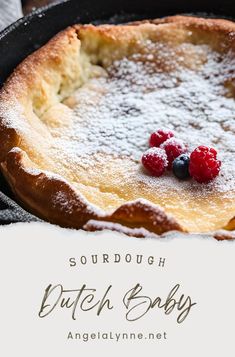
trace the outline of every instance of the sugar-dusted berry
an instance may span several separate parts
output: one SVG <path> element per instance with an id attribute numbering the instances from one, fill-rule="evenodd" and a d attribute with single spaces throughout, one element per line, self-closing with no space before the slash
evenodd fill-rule
<path id="1" fill-rule="evenodd" d="M 170 138 L 174 136 L 173 132 L 172 132 L 168 130 L 164 130 L 160 129 L 157 131 L 152 133 L 149 140 L 149 146 L 152 147 L 158 147 L 164 142 Z"/>
<path id="2" fill-rule="evenodd" d="M 184 144 L 182 140 L 180 140 L 173 138 L 171 138 L 166 141 L 160 146 L 163 150 L 164 149 L 167 155 L 168 163 L 168 167 L 169 171 L 172 167 L 172 164 L 175 159 L 182 154 L 187 152 L 187 148 L 185 144 Z"/>
<path id="3" fill-rule="evenodd" d="M 154 176 L 161 176 L 165 171 L 168 165 L 168 162 L 166 153 L 163 149 L 154 147 L 149 149 L 143 154 L 142 159 L 142 163 L 145 168 L 148 172 Z"/>
<path id="4" fill-rule="evenodd" d="M 207 183 L 214 179 L 219 173 L 220 171 L 221 165 L 221 161 L 217 160 L 217 153 L 215 149 L 209 147 L 203 146 L 199 146 L 191 153 L 190 157 L 189 172 L 190 174 L 197 182 L 202 183 Z"/>

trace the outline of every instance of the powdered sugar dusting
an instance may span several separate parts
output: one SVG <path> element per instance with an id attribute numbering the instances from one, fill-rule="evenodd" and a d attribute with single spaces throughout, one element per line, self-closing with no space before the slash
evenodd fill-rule
<path id="1" fill-rule="evenodd" d="M 164 163 L 165 168 L 166 167 L 168 163 L 166 152 L 162 149 L 162 148 L 152 147 L 150 148 L 146 151 L 145 152 L 143 155 L 143 157 L 146 157 L 146 155 L 151 156 L 157 155 Z"/>
<path id="2" fill-rule="evenodd" d="M 164 149 L 166 148 L 166 146 L 170 144 L 170 145 L 174 145 L 176 146 L 180 145 L 180 146 L 182 149 L 182 151 L 186 151 L 187 149 L 187 147 L 183 141 L 179 139 L 177 139 L 174 137 L 167 139 L 166 141 L 162 143 L 160 147 Z M 177 133 L 176 134 L 177 136 Z"/>
<path id="3" fill-rule="evenodd" d="M 49 128 L 55 139 L 52 150 L 59 156 L 60 163 L 65 166 L 68 161 L 75 168 L 79 165 L 85 169 L 93 166 L 96 160 L 102 160 L 102 154 L 114 157 L 127 157 L 137 164 L 135 173 L 139 181 L 145 183 L 154 188 L 160 186 L 165 190 L 172 186 L 176 190 L 193 189 L 201 195 L 211 190 L 226 193 L 230 195 L 235 186 L 235 102 L 232 96 L 232 78 L 235 72 L 235 60 L 232 52 L 223 56 L 213 51 L 206 45 L 198 45 L 184 44 L 177 47 L 177 51 L 162 44 L 158 44 L 147 41 L 146 46 L 146 53 L 142 52 L 115 62 L 106 69 L 107 76 L 92 79 L 74 94 L 74 98 L 77 104 L 73 110 L 74 116 L 72 127 L 63 128 L 63 136 L 58 133 L 59 128 Z M 193 181 L 179 182 L 171 173 L 157 179 L 149 177 L 140 168 L 140 159 L 143 153 L 148 147 L 148 140 L 151 133 L 160 128 L 166 128 L 175 132 L 176 137 L 184 141 L 190 150 L 200 145 L 214 146 L 218 152 L 218 157 L 222 162 L 222 168 L 220 176 L 210 184 L 200 185 Z M 63 152 L 57 150 L 63 146 Z M 105 161 L 100 163 L 105 165 Z"/>

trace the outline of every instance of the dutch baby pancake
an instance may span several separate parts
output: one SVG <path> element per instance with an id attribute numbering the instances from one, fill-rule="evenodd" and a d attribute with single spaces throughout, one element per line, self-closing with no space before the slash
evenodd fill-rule
<path id="1" fill-rule="evenodd" d="M 215 232 L 222 229 L 233 230 L 235 226 L 235 26 L 232 21 L 177 16 L 157 20 L 136 22 L 124 25 L 76 25 L 61 32 L 48 43 L 24 60 L 5 83 L 0 95 L 0 153 L 1 169 L 19 202 L 31 212 L 48 221 L 66 227 L 94 230 L 105 228 L 124 231 L 128 234 L 143 236 L 175 230 L 198 233 Z M 192 179 L 180 180 L 168 170 L 160 177 L 153 176 L 143 168 L 141 161 L 142 153 L 148 149 L 148 139 L 151 133 L 161 128 L 165 128 L 174 132 L 186 144 L 189 152 L 201 145 L 216 148 L 222 169 L 215 179 L 205 184 Z"/>

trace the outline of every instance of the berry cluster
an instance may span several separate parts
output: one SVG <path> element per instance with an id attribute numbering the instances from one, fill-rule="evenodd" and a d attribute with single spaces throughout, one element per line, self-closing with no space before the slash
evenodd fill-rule
<path id="1" fill-rule="evenodd" d="M 149 141 L 150 148 L 142 155 L 142 165 L 154 176 L 161 176 L 167 170 L 172 170 L 175 176 L 180 179 L 185 179 L 192 176 L 198 183 L 206 183 L 214 179 L 219 174 L 221 165 L 221 161 L 217 160 L 217 153 L 215 149 L 204 146 L 199 146 L 189 155 L 187 147 L 182 141 L 175 138 L 173 132 L 164 130 L 159 130 L 151 134 Z"/>

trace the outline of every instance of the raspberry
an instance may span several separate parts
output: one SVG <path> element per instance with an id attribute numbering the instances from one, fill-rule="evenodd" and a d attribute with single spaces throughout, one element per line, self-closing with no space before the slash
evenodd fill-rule
<path id="1" fill-rule="evenodd" d="M 221 165 L 221 161 L 217 160 L 217 153 L 215 149 L 209 147 L 203 146 L 199 146 L 191 153 L 190 157 L 189 172 L 192 177 L 197 181 L 200 183 L 207 183 L 212 180 L 219 174 Z"/>
<path id="2" fill-rule="evenodd" d="M 154 147 L 149 149 L 143 154 L 142 159 L 142 163 L 145 168 L 154 176 L 161 176 L 164 172 L 165 171 L 168 164 L 167 156 L 164 150 L 160 148 L 159 148 Z"/>
<path id="3" fill-rule="evenodd" d="M 170 138 L 161 145 L 160 147 L 166 151 L 168 162 L 168 169 L 171 169 L 173 161 L 180 155 L 187 152 L 187 148 L 183 142 L 174 138 Z"/>
<path id="4" fill-rule="evenodd" d="M 159 130 L 151 134 L 149 141 L 149 146 L 152 147 L 158 147 L 164 142 L 168 139 L 174 136 L 174 135 L 171 131 L 163 130 Z"/>

